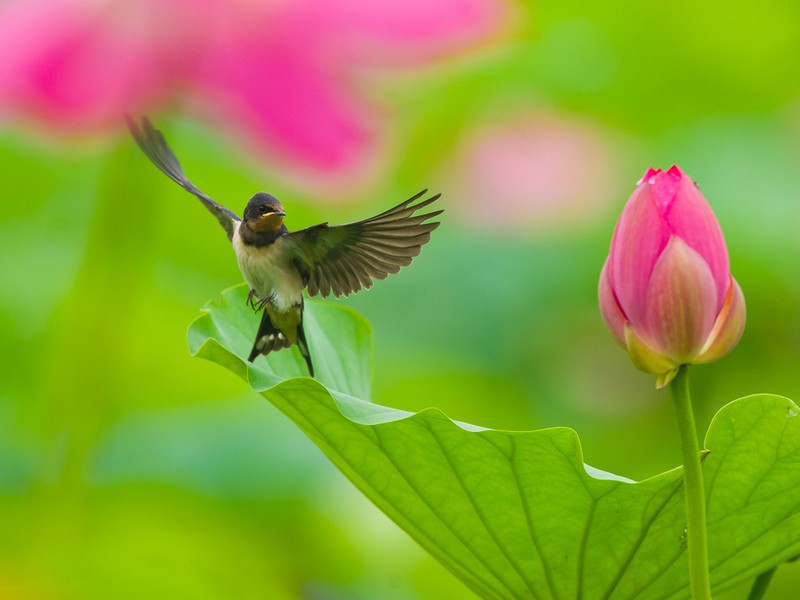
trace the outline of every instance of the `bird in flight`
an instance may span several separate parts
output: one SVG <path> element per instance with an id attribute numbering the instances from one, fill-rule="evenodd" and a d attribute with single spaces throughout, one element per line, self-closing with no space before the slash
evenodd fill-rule
<path id="1" fill-rule="evenodd" d="M 303 289 L 311 296 L 348 295 L 373 286 L 373 279 L 383 279 L 410 263 L 440 224 L 429 220 L 444 211 L 438 210 L 421 214 L 416 213 L 438 199 L 440 193 L 418 202 L 428 191 L 424 190 L 409 199 L 373 217 L 344 225 L 330 226 L 327 222 L 290 233 L 284 224 L 285 212 L 283 205 L 271 194 L 258 192 L 247 203 L 242 218 L 205 194 L 186 177 L 179 162 L 162 135 L 145 116 L 139 124 L 127 116 L 127 125 L 135 141 L 147 157 L 168 177 L 198 198 L 220 223 L 233 247 L 241 273 L 250 288 L 247 301 L 256 312 L 264 311 L 248 361 L 253 362 L 257 356 L 296 345 L 306 362 L 310 376 L 314 378 L 314 370 L 303 326 Z"/>

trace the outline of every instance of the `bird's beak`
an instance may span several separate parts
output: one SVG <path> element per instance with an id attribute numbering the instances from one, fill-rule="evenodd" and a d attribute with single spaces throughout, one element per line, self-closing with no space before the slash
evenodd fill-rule
<path id="1" fill-rule="evenodd" d="M 285 213 L 284 211 L 280 210 L 278 211 L 270 212 L 259 216 L 254 219 L 251 225 L 252 229 L 258 232 L 275 231 L 281 227 Z"/>

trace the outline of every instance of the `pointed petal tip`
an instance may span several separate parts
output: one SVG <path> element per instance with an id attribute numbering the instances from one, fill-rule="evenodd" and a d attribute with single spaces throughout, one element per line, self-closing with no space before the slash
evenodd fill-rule
<path id="1" fill-rule="evenodd" d="M 672 181 L 677 181 L 684 177 L 685 173 L 674 163 L 669 169 L 665 171 L 660 168 L 649 167 L 642 177 L 638 182 L 647 181 L 650 183 L 654 183 L 659 176 L 669 176 Z"/>
<path id="2" fill-rule="evenodd" d="M 660 390 L 664 388 L 675 378 L 679 370 L 679 366 L 669 371 L 659 374 L 656 379 L 656 389 Z"/>
<path id="3" fill-rule="evenodd" d="M 667 171 L 667 174 L 671 176 L 675 179 L 680 179 L 685 175 L 682 171 L 677 165 L 673 164 Z"/>
<path id="4" fill-rule="evenodd" d="M 645 172 L 642 177 L 638 180 L 637 185 L 643 183 L 641 182 L 647 181 L 662 171 L 660 169 L 656 169 L 650 166 Z"/>

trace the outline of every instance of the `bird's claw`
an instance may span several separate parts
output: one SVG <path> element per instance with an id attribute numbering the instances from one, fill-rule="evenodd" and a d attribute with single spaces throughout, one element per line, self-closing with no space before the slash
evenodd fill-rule
<path id="1" fill-rule="evenodd" d="M 256 304 L 256 312 L 263 310 L 266 306 L 272 302 L 274 298 L 274 294 L 267 297 L 263 298 L 257 303 Z"/>
<path id="2" fill-rule="evenodd" d="M 246 304 L 252 308 L 256 313 L 264 309 L 274 298 L 274 294 L 260 299 L 256 300 L 257 297 L 255 289 L 250 289 L 246 300 Z"/>
<path id="3" fill-rule="evenodd" d="M 256 310 L 256 307 L 253 300 L 256 294 L 255 290 L 251 288 L 248 293 L 246 301 L 246 305 L 249 306 L 255 310 Z"/>

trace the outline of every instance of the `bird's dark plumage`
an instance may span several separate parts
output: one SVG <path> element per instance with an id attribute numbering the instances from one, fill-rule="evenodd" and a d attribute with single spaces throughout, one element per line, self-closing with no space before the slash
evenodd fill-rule
<path id="1" fill-rule="evenodd" d="M 345 225 L 333 226 L 323 223 L 291 233 L 282 222 L 286 212 L 275 196 L 261 192 L 254 195 L 246 206 L 243 219 L 202 192 L 186 177 L 177 159 L 161 133 L 153 127 L 147 118 L 141 119 L 141 126 L 127 116 L 128 129 L 145 155 L 165 174 L 199 199 L 221 224 L 233 245 L 242 274 L 252 289 L 249 301 L 258 310 L 265 310 L 248 360 L 252 361 L 259 355 L 297 344 L 312 376 L 314 372 L 303 328 L 303 288 L 312 296 L 347 295 L 372 286 L 374 279 L 383 279 L 410 263 L 440 224 L 430 220 L 444 211 L 440 210 L 417 214 L 437 200 L 440 193 L 418 202 L 426 193 L 427 189 L 379 215 Z"/>
<path id="2" fill-rule="evenodd" d="M 440 222 L 425 222 L 443 212 L 439 210 L 420 215 L 414 213 L 439 199 L 440 193 L 416 204 L 411 204 L 428 191 L 424 190 L 411 198 L 378 215 L 361 221 L 339 226 L 330 226 L 324 223 L 287 235 L 286 242 L 311 296 L 319 295 L 326 297 L 332 293 L 336 296 L 347 295 L 372 286 L 372 279 L 383 279 L 407 265 L 420 253 L 422 245 L 430 239 L 430 233 L 439 226 Z"/>

